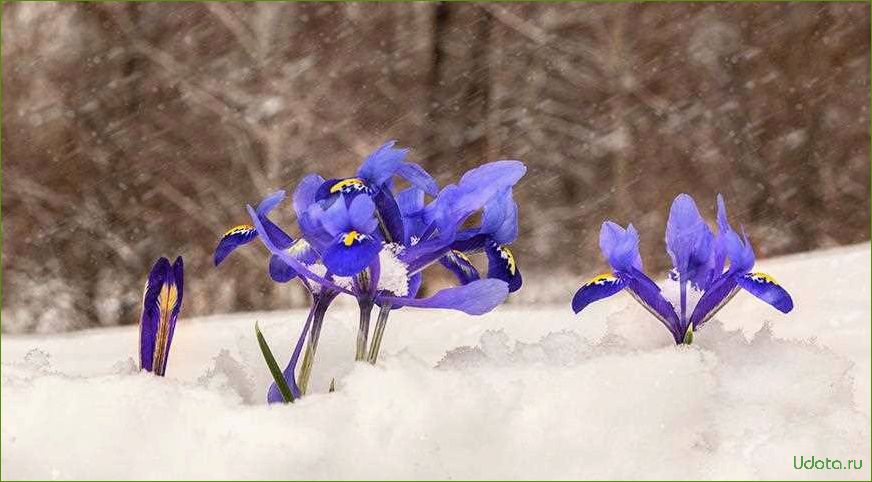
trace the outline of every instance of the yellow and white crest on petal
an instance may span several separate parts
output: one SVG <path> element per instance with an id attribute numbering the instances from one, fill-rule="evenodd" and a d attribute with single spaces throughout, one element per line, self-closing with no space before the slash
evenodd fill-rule
<path id="1" fill-rule="evenodd" d="M 750 273 L 749 276 L 751 280 L 755 282 L 760 283 L 772 284 L 777 286 L 778 282 L 774 278 L 767 274 L 760 272 L 755 273 Z"/>
<path id="2" fill-rule="evenodd" d="M 500 255 L 500 257 L 506 261 L 508 269 L 511 275 L 516 275 L 516 262 L 514 256 L 508 248 L 504 246 L 498 246 L 497 249 Z"/>
<path id="3" fill-rule="evenodd" d="M 582 285 L 586 287 L 594 285 L 603 285 L 617 281 L 617 278 L 613 274 L 609 273 L 606 273 L 595 276 Z"/>
<path id="4" fill-rule="evenodd" d="M 471 264 L 471 260 L 470 259 L 466 254 L 461 251 L 457 250 L 452 250 L 452 253 L 459 258 L 466 262 Z"/>
<path id="5" fill-rule="evenodd" d="M 344 235 L 342 241 L 345 246 L 348 247 L 352 246 L 355 242 L 360 242 L 368 237 L 364 234 L 360 233 L 356 231 L 350 231 Z"/>
<path id="6" fill-rule="evenodd" d="M 362 179 L 358 178 L 349 178 L 337 182 L 331 187 L 329 192 L 332 194 L 350 188 L 357 190 L 362 190 L 366 187 L 365 183 Z"/>
<path id="7" fill-rule="evenodd" d="M 225 237 L 236 234 L 241 234 L 246 232 L 255 231 L 255 226 L 248 224 L 243 224 L 232 227 L 228 231 L 224 233 L 223 237 Z"/>

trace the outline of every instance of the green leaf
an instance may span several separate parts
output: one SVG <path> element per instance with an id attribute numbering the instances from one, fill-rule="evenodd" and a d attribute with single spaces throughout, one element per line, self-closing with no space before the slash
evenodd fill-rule
<path id="1" fill-rule="evenodd" d="M 293 403 L 294 399 L 293 395 L 285 379 L 283 374 L 276 361 L 259 327 L 258 322 L 255 322 L 255 329 L 256 335 L 261 352 L 278 388 L 284 399 L 285 403 Z"/>

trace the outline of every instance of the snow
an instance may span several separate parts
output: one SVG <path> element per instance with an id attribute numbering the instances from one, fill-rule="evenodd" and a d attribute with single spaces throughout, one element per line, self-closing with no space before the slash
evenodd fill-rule
<path id="1" fill-rule="evenodd" d="M 675 311 L 680 313 L 680 283 L 670 277 L 666 277 L 658 282 L 661 289 L 661 293 L 667 301 L 671 303 Z M 686 313 L 692 313 L 703 293 L 695 288 L 690 284 L 686 284 Z"/>
<path id="2" fill-rule="evenodd" d="M 407 265 L 400 261 L 397 256 L 402 248 L 395 243 L 391 243 L 381 250 L 379 254 L 380 269 L 379 273 L 378 288 L 392 293 L 396 296 L 404 296 L 408 295 L 409 287 L 408 280 L 409 276 L 408 272 Z"/>
<path id="3" fill-rule="evenodd" d="M 266 406 L 263 400 L 269 376 L 256 345 L 252 326 L 257 319 L 278 358 L 286 360 L 306 313 L 300 312 L 247 313 L 181 320 L 176 332 L 165 380 L 136 372 L 136 327 L 108 328 L 61 335 L 11 335 L 2 337 L 2 478 L 155 478 L 321 478 L 392 479 L 443 478 L 844 479 L 870 480 L 870 248 L 868 244 L 762 261 L 756 269 L 772 274 L 793 293 L 797 309 L 786 317 L 743 292 L 695 336 L 693 347 L 672 347 L 667 331 L 624 294 L 590 306 L 581 316 L 572 315 L 569 305 L 507 305 L 484 317 L 404 308 L 391 314 L 378 367 L 352 363 L 358 316 L 345 304 L 328 311 L 312 382 L 313 394 L 289 406 Z M 793 456 L 863 460 L 863 470 L 795 470 Z M 335 376 L 337 392 L 325 393 Z"/>

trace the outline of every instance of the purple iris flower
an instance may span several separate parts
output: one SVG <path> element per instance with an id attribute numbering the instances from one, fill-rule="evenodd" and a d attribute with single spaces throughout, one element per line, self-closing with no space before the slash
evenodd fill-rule
<path id="1" fill-rule="evenodd" d="M 747 236 L 740 237 L 729 224 L 722 195 L 717 196 L 717 235 L 713 233 L 703 220 L 692 198 L 685 194 L 679 194 L 672 204 L 666 228 L 666 246 L 674 267 L 669 279 L 677 285 L 677 300 L 667 300 L 661 288 L 644 273 L 639 250 L 639 235 L 631 224 L 625 229 L 610 221 L 604 222 L 600 234 L 600 247 L 604 257 L 614 271 L 597 276 L 582 285 L 572 300 L 572 308 L 577 313 L 593 302 L 626 290 L 650 312 L 664 324 L 677 344 L 690 343 L 696 330 L 715 315 L 742 288 L 784 313 L 792 311 L 793 302 L 789 294 L 771 277 L 763 273 L 752 272 L 755 256 Z"/>
<path id="2" fill-rule="evenodd" d="M 360 307 L 360 324 L 356 360 L 365 360 L 372 308 L 379 307 L 378 321 L 369 350 L 368 360 L 375 364 L 389 311 L 407 306 L 458 310 L 475 316 L 490 311 L 521 285 L 521 279 L 514 258 L 506 246 L 517 237 L 517 208 L 511 196 L 511 188 L 526 171 L 519 161 L 499 161 L 468 171 L 458 183 L 439 191 L 431 176 L 418 166 L 405 161 L 407 150 L 394 148 L 394 142 L 389 142 L 367 157 L 354 178 L 326 180 L 315 173 L 301 179 L 293 195 L 293 205 L 301 237 L 295 240 L 270 220 L 269 215 L 286 196 L 283 190 L 266 197 L 256 208 L 247 207 L 253 224 L 231 229 L 221 240 L 215 254 L 216 265 L 237 247 L 259 238 L 270 252 L 270 276 L 278 282 L 298 277 L 313 295 L 313 305 L 284 375 L 295 398 L 304 394 L 326 309 L 337 295 L 346 294 L 356 298 Z M 461 280 L 461 286 L 444 289 L 427 298 L 418 298 L 423 269 L 449 256 L 461 256 L 478 251 L 485 251 L 490 259 L 488 279 L 482 279 L 471 265 L 474 275 Z M 392 178 L 399 176 L 409 182 L 411 187 L 395 196 Z M 269 402 L 280 402 L 284 398 L 273 383 L 268 393 Z M 481 225 L 472 229 L 463 227 L 470 217 L 481 212 Z M 299 380 L 294 377 L 307 333 L 309 341 L 302 359 Z M 436 197 L 428 205 L 424 201 L 426 195 Z"/>
<path id="3" fill-rule="evenodd" d="M 360 249 L 353 251 L 354 246 L 347 246 L 343 238 L 350 225 L 366 230 L 372 229 L 371 221 L 355 221 L 355 212 L 370 212 L 371 208 L 355 207 L 359 203 L 368 206 L 367 195 L 356 196 L 345 214 L 345 200 L 336 201 L 325 211 L 313 216 L 311 208 L 306 208 L 308 187 L 315 184 L 303 181 L 294 196 L 295 206 L 307 221 L 300 221 L 315 235 L 312 245 L 323 247 L 320 261 L 309 264 L 276 245 L 270 236 L 261 236 L 264 245 L 292 269 L 319 290 L 335 294 L 347 294 L 357 298 L 361 314 L 356 360 L 365 360 L 371 310 L 375 306 L 380 306 L 378 342 L 390 310 L 405 306 L 452 309 L 475 315 L 483 314 L 493 309 L 507 297 L 509 291 L 506 283 L 496 279 L 481 280 L 462 286 L 443 289 L 430 297 L 421 299 L 416 297 L 420 282 L 420 275 L 410 271 L 399 255 L 403 250 L 403 246 L 381 240 L 375 249 Z M 333 271 L 327 263 L 331 256 L 342 266 L 362 267 L 367 260 L 368 266 L 349 277 Z M 262 221 L 268 212 L 260 212 L 249 206 L 249 212 L 258 232 L 267 229 Z M 296 361 L 293 357 L 285 371 L 286 376 L 293 373 Z M 327 242 L 328 237 L 319 235 L 321 231 L 333 234 L 334 240 Z M 277 389 L 271 389 L 276 401 L 281 401 Z M 283 191 L 270 196 L 275 199 L 284 196 Z M 331 208 L 342 214 L 327 215 Z M 343 255 L 332 254 L 337 250 L 346 250 Z M 374 240 L 380 239 L 376 233 L 368 237 Z M 374 363 L 377 350 L 369 357 Z M 313 327 L 313 336 L 317 333 Z"/>
<path id="4" fill-rule="evenodd" d="M 512 188 L 526 172 L 525 166 L 520 161 L 496 161 L 471 170 L 465 174 L 457 184 L 446 186 L 432 203 L 424 207 L 423 194 L 412 189 L 399 193 L 398 200 L 407 230 L 406 235 L 410 247 L 402 255 L 416 273 L 437 261 L 454 273 L 460 283 L 464 284 L 480 279 L 480 275 L 470 259 L 470 255 L 484 251 L 488 259 L 488 278 L 501 280 L 507 283 L 510 292 L 518 291 L 523 281 L 515 258 L 508 245 L 518 237 L 518 215 L 517 206 L 512 197 Z M 481 212 L 481 221 L 478 227 L 462 229 L 469 217 Z"/>
<path id="5" fill-rule="evenodd" d="M 385 181 L 380 188 L 386 195 L 381 206 L 370 200 L 376 194 L 369 189 L 340 192 L 324 197 L 325 182 L 320 176 L 310 175 L 303 179 L 294 194 L 294 207 L 303 236 L 316 252 L 320 253 L 319 262 L 306 264 L 281 251 L 281 246 L 266 242 L 272 237 L 262 237 L 269 250 L 305 278 L 325 288 L 354 296 L 360 306 L 361 317 L 356 359 L 365 359 L 371 309 L 376 306 L 380 307 L 379 321 L 373 342 L 378 343 L 389 311 L 405 306 L 454 309 L 476 315 L 488 312 L 504 300 L 510 290 L 520 286 L 520 276 L 510 251 L 497 242 L 508 243 L 517 236 L 517 209 L 509 191 L 526 170 L 518 161 L 501 161 L 483 166 L 464 175 L 459 183 L 445 188 L 429 206 L 424 206 L 425 191 L 416 185 L 394 197 Z M 490 279 L 482 280 L 477 277 L 463 281 L 463 286 L 445 289 L 426 299 L 416 298 L 421 282 L 421 271 L 453 251 L 454 242 L 465 242 L 467 250 L 485 250 L 491 252 L 491 266 L 503 266 L 502 272 L 494 267 Z M 483 209 L 482 226 L 471 230 L 459 229 L 468 218 Z M 249 209 L 256 227 L 269 211 Z M 370 360 L 374 362 L 378 352 L 378 344 L 370 348 Z"/>
<path id="6" fill-rule="evenodd" d="M 270 236 L 260 236 L 265 246 L 298 274 L 312 283 L 341 294 L 347 294 L 358 298 L 369 297 L 377 303 L 390 303 L 396 307 L 407 306 L 454 309 L 475 315 L 486 313 L 502 302 L 507 293 L 507 285 L 499 280 L 480 280 L 481 283 L 444 289 L 429 298 L 422 299 L 416 298 L 417 287 L 412 286 L 411 279 L 414 273 L 409 270 L 408 264 L 403 261 L 402 246 L 396 245 L 382 245 L 377 253 L 385 253 L 381 256 L 374 256 L 368 268 L 368 282 L 364 284 L 352 278 L 330 271 L 329 267 L 324 265 L 327 253 L 333 248 L 334 244 L 327 244 L 318 262 L 310 263 L 280 248 Z M 268 212 L 260 214 L 249 205 L 248 209 L 257 232 L 261 232 L 267 229 L 262 220 Z M 284 196 L 284 192 L 280 191 L 270 196 L 274 198 Z M 362 255 L 370 256 L 367 251 L 358 251 Z M 318 244 L 317 240 L 312 246 Z"/>
<path id="7" fill-rule="evenodd" d="M 143 299 L 143 306 L 140 323 L 140 369 L 148 371 L 164 377 L 175 326 L 182 305 L 183 285 L 183 260 L 179 256 L 171 266 L 167 258 L 161 257 L 156 262 L 150 272 L 145 287 Z"/>

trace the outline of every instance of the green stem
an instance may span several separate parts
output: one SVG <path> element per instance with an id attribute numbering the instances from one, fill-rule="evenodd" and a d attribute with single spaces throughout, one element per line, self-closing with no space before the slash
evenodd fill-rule
<path id="1" fill-rule="evenodd" d="M 301 395 L 306 394 L 317 349 L 324 317 L 326 313 L 327 306 L 329 302 L 325 303 L 319 300 L 318 304 L 315 309 L 315 314 L 307 345 L 304 353 L 300 372 L 298 385 Z"/>
<path id="2" fill-rule="evenodd" d="M 387 321 L 392 305 L 389 304 L 380 306 L 377 322 L 375 327 L 368 358 L 369 363 L 375 365 L 378 357 Z"/>
<path id="3" fill-rule="evenodd" d="M 360 316 L 359 329 L 357 341 L 355 361 L 363 361 L 366 357 L 366 352 L 369 329 L 371 314 L 373 308 L 373 304 L 371 300 L 361 299 L 359 300 Z"/>

